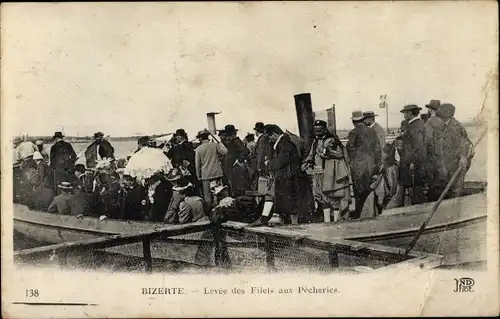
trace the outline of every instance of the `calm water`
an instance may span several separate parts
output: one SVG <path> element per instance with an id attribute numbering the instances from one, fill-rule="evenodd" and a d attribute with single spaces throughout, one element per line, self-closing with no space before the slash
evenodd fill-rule
<path id="1" fill-rule="evenodd" d="M 476 153 L 471 167 L 467 174 L 467 180 L 482 181 L 486 180 L 486 174 L 487 166 L 486 168 L 487 154 L 487 141 L 486 136 L 481 142 L 476 149 Z M 111 137 L 110 141 L 115 149 L 115 154 L 117 158 L 123 158 L 129 155 L 132 155 L 137 148 L 137 141 L 127 141 L 113 142 L 113 139 Z M 87 147 L 88 143 L 72 143 L 73 146 L 77 154 L 85 148 Z M 468 133 L 471 140 L 475 143 L 476 137 L 476 130 L 473 128 L 467 128 Z"/>

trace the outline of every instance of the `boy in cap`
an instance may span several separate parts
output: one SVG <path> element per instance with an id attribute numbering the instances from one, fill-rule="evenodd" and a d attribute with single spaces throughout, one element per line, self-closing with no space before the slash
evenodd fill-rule
<path id="1" fill-rule="evenodd" d="M 60 194 L 55 197 L 52 202 L 48 208 L 48 213 L 51 213 L 65 215 L 71 215 L 72 211 L 72 203 L 71 205 L 73 187 L 70 182 L 63 181 L 57 186 L 60 190 Z"/>

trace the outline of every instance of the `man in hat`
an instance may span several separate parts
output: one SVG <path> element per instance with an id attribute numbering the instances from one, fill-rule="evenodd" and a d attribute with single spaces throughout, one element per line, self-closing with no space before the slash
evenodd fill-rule
<path id="1" fill-rule="evenodd" d="M 184 129 L 178 129 L 174 135 L 176 142 L 172 148 L 167 152 L 167 157 L 169 157 L 174 167 L 180 168 L 186 171 L 187 179 L 193 184 L 194 188 L 197 193 L 201 194 L 201 191 L 198 179 L 196 178 L 195 157 L 195 151 L 192 143 L 188 139 L 187 134 Z"/>
<path id="2" fill-rule="evenodd" d="M 49 162 L 49 155 L 47 151 L 45 149 L 43 140 L 38 139 L 38 140 L 35 141 L 35 144 L 38 149 L 38 150 L 42 156 L 44 161 L 47 163 Z"/>
<path id="3" fill-rule="evenodd" d="M 178 207 L 172 214 L 164 219 L 164 223 L 173 224 L 182 224 L 194 222 L 204 219 L 209 219 L 205 216 L 204 209 L 204 205 L 202 197 L 195 196 L 194 192 L 193 185 L 186 180 L 183 180 L 173 187 L 173 191 L 177 193 L 180 200 Z"/>
<path id="4" fill-rule="evenodd" d="M 451 104 L 447 103 L 441 105 L 436 114 L 444 121 L 443 140 L 442 144 L 443 146 L 443 159 L 446 171 L 445 186 L 450 180 L 454 173 L 460 168 L 461 170 L 456 179 L 449 192 L 446 196 L 447 198 L 460 196 L 464 181 L 465 175 L 470 167 L 472 158 L 474 155 L 473 144 L 469 138 L 465 129 L 462 124 L 457 121 L 454 117 L 455 111 L 455 106 Z"/>
<path id="5" fill-rule="evenodd" d="M 234 197 L 244 195 L 245 191 L 250 189 L 250 180 L 249 171 L 246 162 L 250 152 L 244 145 L 240 138 L 236 136 L 238 130 L 233 125 L 229 124 L 224 127 L 222 142 L 227 149 L 227 153 L 224 159 L 224 171 L 227 177 L 229 192 Z"/>
<path id="6" fill-rule="evenodd" d="M 364 111 L 363 114 L 364 120 L 363 120 L 367 127 L 372 128 L 375 132 L 378 138 L 380 147 L 382 153 L 385 144 L 386 142 L 386 133 L 384 129 L 376 122 L 375 121 L 375 117 L 379 115 L 376 114 L 372 111 Z"/>
<path id="7" fill-rule="evenodd" d="M 370 187 L 372 181 L 372 177 L 377 174 L 381 161 L 381 153 L 379 140 L 374 130 L 366 126 L 364 122 L 364 117 L 362 111 L 354 111 L 351 118 L 355 128 L 349 132 L 346 147 L 350 163 L 355 200 L 355 211 L 351 214 L 351 218 L 359 218 L 365 201 L 371 190 Z"/>
<path id="8" fill-rule="evenodd" d="M 227 186 L 223 185 L 218 185 L 213 187 L 212 191 L 216 199 L 216 205 L 210 214 L 210 220 L 214 223 L 219 224 L 229 220 L 247 223 L 252 223 L 259 218 L 260 212 L 262 209 L 262 203 L 257 204 L 254 198 L 250 196 L 241 196 L 234 198 L 229 197 Z"/>
<path id="9" fill-rule="evenodd" d="M 408 125 L 406 130 L 399 138 L 402 142 L 402 151 L 400 161 L 400 181 L 410 199 L 411 205 L 419 204 L 425 202 L 425 187 L 427 179 L 427 164 L 426 160 L 427 156 L 427 150 L 425 146 L 425 137 L 426 135 L 424 122 L 419 116 L 421 108 L 416 105 L 405 105 L 400 112 L 404 114 L 404 119 L 408 121 Z"/>
<path id="10" fill-rule="evenodd" d="M 445 125 L 442 119 L 435 114 L 440 107 L 440 100 L 431 100 L 428 104 L 424 105 L 428 108 L 428 113 L 429 117 L 425 123 L 425 144 L 427 155 L 428 188 L 427 199 L 429 201 L 436 201 L 440 196 L 446 185 L 446 173 L 444 165 L 443 152 L 443 134 Z"/>
<path id="11" fill-rule="evenodd" d="M 252 179 L 253 189 L 257 189 L 257 184 L 258 178 L 266 174 L 265 170 L 266 168 L 265 164 L 266 158 L 269 159 L 272 157 L 272 147 L 269 138 L 265 133 L 265 125 L 261 122 L 257 122 L 254 127 L 254 129 L 256 136 L 256 140 L 255 144 L 254 151 L 251 155 L 251 159 L 250 160 L 253 174 Z"/>
<path id="12" fill-rule="evenodd" d="M 334 214 L 333 222 L 339 221 L 342 213 L 348 211 L 350 200 L 350 181 L 344 147 L 339 139 L 334 135 L 328 131 L 326 122 L 321 120 L 314 121 L 314 132 L 315 136 L 309 154 L 305 160 L 303 166 L 303 170 L 314 169 L 313 178 L 313 191 L 316 202 L 322 206 L 325 222 L 330 222 L 331 211 L 333 210 Z"/>
<path id="13" fill-rule="evenodd" d="M 210 132 L 206 129 L 199 131 L 197 137 L 200 141 L 201 144 L 195 149 L 195 165 L 197 178 L 202 182 L 202 189 L 206 212 L 211 211 L 213 199 L 210 190 L 210 183 L 213 181 L 222 181 L 223 175 L 223 171 L 220 158 L 226 155 L 228 151 L 226 147 L 221 143 L 214 143 L 209 140 Z"/>
<path id="14" fill-rule="evenodd" d="M 54 196 L 55 196 L 50 173 L 50 170 L 46 161 L 44 161 L 43 157 L 39 152 L 35 152 L 33 156 L 33 160 L 35 164 L 33 174 L 28 174 L 29 178 L 28 178 L 31 190 L 30 188 L 28 206 L 31 210 L 46 211 L 51 203 Z"/>
<path id="15" fill-rule="evenodd" d="M 85 154 L 86 164 L 87 168 L 94 168 L 99 160 L 103 159 L 108 158 L 114 159 L 114 149 L 110 142 L 104 138 L 104 134 L 101 132 L 95 132 L 93 138 L 93 142 L 86 148 Z"/>
<path id="16" fill-rule="evenodd" d="M 54 173 L 54 186 L 60 185 L 61 182 L 65 181 L 69 181 L 73 180 L 74 168 L 77 156 L 71 144 L 65 141 L 62 132 L 55 132 L 54 137 L 54 143 L 51 148 L 50 153 L 50 166 Z"/>
<path id="17" fill-rule="evenodd" d="M 71 215 L 72 211 L 72 195 L 73 187 L 70 182 L 64 181 L 57 186 L 60 190 L 60 194 L 54 197 L 47 211 L 50 213 L 65 215 Z"/>
<path id="18" fill-rule="evenodd" d="M 282 220 L 286 224 L 298 224 L 300 214 L 306 214 L 311 212 L 302 210 L 307 206 L 305 195 L 301 191 L 301 183 L 304 183 L 307 178 L 301 168 L 301 159 L 295 146 L 290 140 L 290 137 L 281 130 L 277 125 L 271 124 L 265 126 L 266 132 L 273 146 L 274 152 L 274 157 L 267 161 L 268 168 L 274 178 L 274 211 L 279 214 Z M 251 226 L 258 226 L 267 224 L 271 216 L 270 208 L 267 207 L 268 201 L 266 201 L 263 213 L 258 223 Z"/>

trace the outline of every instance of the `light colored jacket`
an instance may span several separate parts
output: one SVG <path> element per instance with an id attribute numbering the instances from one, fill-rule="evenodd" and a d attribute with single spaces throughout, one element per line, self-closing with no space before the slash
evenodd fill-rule
<path id="1" fill-rule="evenodd" d="M 19 155 L 20 159 L 24 159 L 30 156 L 33 156 L 34 152 L 37 152 L 38 150 L 37 146 L 33 143 L 29 141 L 26 141 L 18 145 L 16 149 Z"/>
<path id="2" fill-rule="evenodd" d="M 207 180 L 219 178 L 223 177 L 223 172 L 220 157 L 227 154 L 227 148 L 223 144 L 211 142 L 205 139 L 195 150 L 196 173 L 199 180 Z"/>

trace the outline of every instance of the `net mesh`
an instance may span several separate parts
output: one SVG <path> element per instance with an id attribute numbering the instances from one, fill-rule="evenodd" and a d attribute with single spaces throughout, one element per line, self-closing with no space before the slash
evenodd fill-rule
<path id="1" fill-rule="evenodd" d="M 356 252 L 330 249 L 300 242 L 292 242 L 283 238 L 265 236 L 238 230 L 226 229 L 219 232 L 208 230 L 175 237 L 163 238 L 157 238 L 150 241 L 152 272 L 168 272 L 199 271 L 204 272 L 208 269 L 215 271 L 221 270 L 262 272 L 271 271 L 304 271 L 309 272 L 354 271 L 355 266 L 366 266 L 372 269 L 383 267 L 396 262 L 393 258 L 386 256 L 369 254 L 361 250 Z M 50 250 L 41 255 L 25 256 L 16 260 L 21 263 L 52 265 L 57 264 L 71 268 L 102 269 L 110 271 L 144 272 L 148 267 L 144 257 L 143 242 L 122 245 L 101 249 L 92 249 L 88 247 L 79 247 L 71 248 L 67 252 L 54 254 Z"/>

